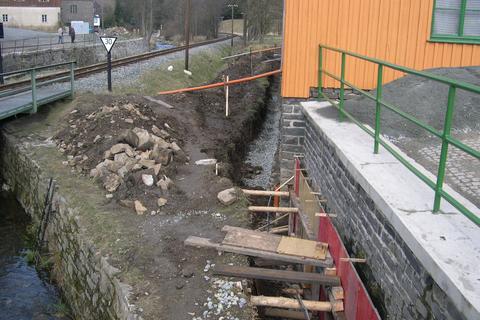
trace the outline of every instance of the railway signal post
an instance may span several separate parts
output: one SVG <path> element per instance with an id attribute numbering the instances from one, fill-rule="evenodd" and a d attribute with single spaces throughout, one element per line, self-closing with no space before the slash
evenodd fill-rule
<path id="1" fill-rule="evenodd" d="M 112 68 L 111 61 L 111 51 L 117 39 L 117 37 L 100 37 L 101 40 L 107 52 L 107 61 L 108 87 L 108 91 L 112 92 L 112 79 L 111 72 Z"/>

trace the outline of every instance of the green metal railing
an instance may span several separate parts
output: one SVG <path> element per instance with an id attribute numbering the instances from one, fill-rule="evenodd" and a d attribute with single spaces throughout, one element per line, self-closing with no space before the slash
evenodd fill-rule
<path id="1" fill-rule="evenodd" d="M 449 145 L 452 145 L 475 158 L 480 160 L 480 152 L 468 146 L 451 136 L 452 121 L 455 107 L 455 100 L 457 89 L 464 90 L 475 93 L 480 94 L 480 87 L 475 85 L 412 69 L 387 62 L 325 45 L 319 45 L 318 94 L 329 102 L 339 110 L 339 118 L 342 122 L 345 116 L 374 138 L 374 153 L 379 153 L 379 146 L 382 146 L 419 178 L 435 191 L 433 210 L 434 214 L 439 211 L 442 197 L 478 226 L 480 226 L 480 218 L 443 189 Z M 397 107 L 383 100 L 382 96 L 383 74 L 386 67 L 399 71 L 439 82 L 449 86 L 448 99 L 443 131 L 440 131 L 409 114 L 401 110 Z M 381 138 L 381 112 L 383 108 L 387 109 L 429 132 L 442 140 L 441 152 L 436 181 L 429 178 L 406 159 L 387 142 Z M 373 95 L 345 80 L 346 62 L 347 56 L 357 58 L 378 65 L 377 76 L 377 94 Z M 376 102 L 374 130 L 364 125 L 344 109 L 345 99 L 345 85 Z M 341 77 L 336 76 L 323 68 L 324 54 L 325 49 L 341 54 Z M 324 94 L 322 88 L 323 74 L 340 82 L 340 101 L 337 103 Z"/>
<path id="2" fill-rule="evenodd" d="M 38 107 L 37 88 L 48 85 L 53 83 L 66 81 L 70 81 L 69 96 L 74 97 L 74 89 L 75 69 L 76 61 L 71 61 L 62 63 L 38 67 L 3 73 L 0 76 L 6 77 L 7 76 L 18 76 L 27 75 L 30 79 L 30 85 L 16 89 L 0 91 L 0 98 L 11 96 L 28 91 L 32 91 L 32 100 L 30 112 L 36 114 Z M 38 71 L 63 67 L 68 66 L 69 71 L 67 76 L 52 76 L 50 80 L 39 82 L 37 78 Z M 27 106 L 23 106 L 18 109 L 21 111 Z M 66 94 L 62 93 L 62 97 Z M 29 102 L 28 106 L 30 106 Z"/>

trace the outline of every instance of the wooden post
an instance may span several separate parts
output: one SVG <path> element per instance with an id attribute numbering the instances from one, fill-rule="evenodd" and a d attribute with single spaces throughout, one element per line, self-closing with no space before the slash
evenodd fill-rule
<path id="1" fill-rule="evenodd" d="M 275 307 L 289 309 L 300 309 L 302 308 L 300 304 L 296 299 L 292 299 L 280 297 L 255 296 L 254 296 L 251 296 L 251 303 L 256 306 L 260 306 Z M 332 309 L 332 305 L 330 302 L 316 301 L 310 301 L 304 300 L 303 303 L 308 310 L 315 311 L 319 311 L 330 312 Z"/>

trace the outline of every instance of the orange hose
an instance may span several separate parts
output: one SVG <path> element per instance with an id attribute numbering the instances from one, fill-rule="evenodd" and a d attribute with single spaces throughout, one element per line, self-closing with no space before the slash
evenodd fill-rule
<path id="1" fill-rule="evenodd" d="M 162 95 L 179 93 L 186 92 L 196 91 L 219 87 L 226 86 L 234 85 L 266 77 L 273 75 L 279 74 L 282 72 L 280 69 L 273 71 L 253 76 L 247 77 L 226 82 L 220 82 L 203 86 L 186 88 L 174 90 L 158 92 L 158 95 Z"/>

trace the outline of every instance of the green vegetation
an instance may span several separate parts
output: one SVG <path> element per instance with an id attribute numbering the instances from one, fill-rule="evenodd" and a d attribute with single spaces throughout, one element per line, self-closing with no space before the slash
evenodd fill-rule
<path id="1" fill-rule="evenodd" d="M 230 46 L 223 46 L 218 50 L 191 55 L 190 60 L 190 69 L 192 77 L 184 73 L 184 59 L 175 60 L 175 61 L 163 64 L 159 67 L 151 71 L 144 74 L 140 79 L 138 85 L 132 85 L 128 87 L 123 87 L 118 89 L 117 93 L 121 94 L 130 93 L 136 93 L 153 95 L 160 91 L 179 89 L 187 87 L 198 86 L 204 84 L 211 83 L 217 76 L 220 72 L 226 68 L 227 64 L 225 60 L 221 60 L 221 58 L 230 54 Z M 173 66 L 173 71 L 168 71 L 168 66 Z"/>

